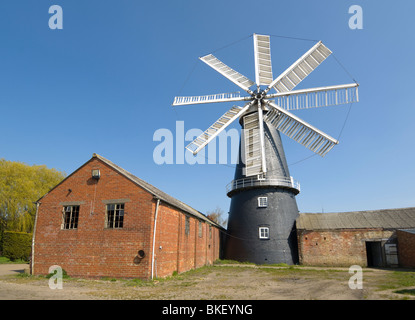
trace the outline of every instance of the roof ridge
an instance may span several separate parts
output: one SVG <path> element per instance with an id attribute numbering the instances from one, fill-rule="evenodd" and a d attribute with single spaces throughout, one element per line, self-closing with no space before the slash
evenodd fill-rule
<path id="1" fill-rule="evenodd" d="M 310 212 L 300 212 L 300 214 L 313 214 L 317 215 L 338 214 L 357 213 L 375 213 L 389 211 L 401 211 L 411 209 L 415 209 L 415 207 L 405 207 L 403 208 L 394 208 L 384 209 L 364 210 L 352 211 L 332 212 L 314 212 L 316 213 Z"/>
<path id="2" fill-rule="evenodd" d="M 308 213 L 301 213 L 297 220 L 297 229 L 324 229 L 373 228 L 393 229 L 400 228 L 415 228 L 415 207 L 411 207 L 409 208 L 387 209 L 349 212 L 329 213 L 320 213 L 316 214 Z"/>
<path id="3" fill-rule="evenodd" d="M 210 219 L 202 213 L 189 205 L 177 199 L 163 191 L 154 186 L 146 181 L 138 177 L 126 170 L 104 157 L 93 152 L 92 158 L 96 158 L 102 161 L 138 185 L 161 200 L 173 206 L 194 216 L 209 222 L 217 226 L 221 227 L 220 225 Z"/>

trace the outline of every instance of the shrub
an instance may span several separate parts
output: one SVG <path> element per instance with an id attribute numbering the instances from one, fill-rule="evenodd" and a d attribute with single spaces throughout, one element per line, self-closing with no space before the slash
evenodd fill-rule
<path id="1" fill-rule="evenodd" d="M 67 274 L 66 270 L 62 269 L 62 279 L 68 279 L 71 277 Z M 56 275 L 55 269 L 54 271 L 53 271 L 45 276 L 48 280 L 49 279 L 53 276 Z"/>
<path id="2" fill-rule="evenodd" d="M 13 261 L 19 259 L 29 261 L 31 251 L 32 235 L 33 234 L 22 232 L 5 231 L 3 235 L 3 250 L 2 254 L 6 257 Z"/>

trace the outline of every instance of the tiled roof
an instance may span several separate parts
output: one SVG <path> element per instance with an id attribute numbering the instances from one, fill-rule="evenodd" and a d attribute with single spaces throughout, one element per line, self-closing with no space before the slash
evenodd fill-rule
<path id="1" fill-rule="evenodd" d="M 160 190 L 149 183 L 139 178 L 105 158 L 99 155 L 94 153 L 92 158 L 96 158 L 100 160 L 132 181 L 162 201 L 181 210 L 209 223 L 215 225 L 216 227 L 223 228 L 213 221 L 208 218 L 203 214 L 195 209 Z"/>
<path id="2" fill-rule="evenodd" d="M 415 228 L 415 208 L 400 208 L 398 209 L 390 209 L 366 211 L 347 212 L 335 213 L 321 213 L 317 214 L 309 213 L 300 213 L 300 217 L 296 221 L 296 225 L 297 229 L 312 230 L 348 229 L 362 229 L 371 228 L 394 229 L 408 229 Z"/>

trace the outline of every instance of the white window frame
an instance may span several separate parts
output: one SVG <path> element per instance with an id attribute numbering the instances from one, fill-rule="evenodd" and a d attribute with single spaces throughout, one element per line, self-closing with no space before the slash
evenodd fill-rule
<path id="1" fill-rule="evenodd" d="M 258 197 L 258 207 L 263 208 L 267 207 L 268 205 L 268 197 Z"/>
<path id="2" fill-rule="evenodd" d="M 270 239 L 270 236 L 269 227 L 259 227 L 259 239 Z"/>

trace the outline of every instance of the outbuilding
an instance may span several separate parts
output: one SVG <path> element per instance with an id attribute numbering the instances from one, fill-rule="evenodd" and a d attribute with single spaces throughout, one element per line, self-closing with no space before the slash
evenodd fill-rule
<path id="1" fill-rule="evenodd" d="M 398 249 L 398 253 L 400 266 L 404 267 L 408 267 L 415 268 L 415 229 L 402 229 L 397 231 Z"/>
<path id="2" fill-rule="evenodd" d="M 320 266 L 349 266 L 354 265 L 374 267 L 396 267 L 400 265 L 409 265 L 413 262 L 414 254 L 411 261 L 408 256 L 415 251 L 414 242 L 410 233 L 407 237 L 408 229 L 415 228 L 415 208 L 401 208 L 399 209 L 391 209 L 353 212 L 331 213 L 314 214 L 310 213 L 301 213 L 296 222 L 300 264 Z M 398 240 L 398 235 L 402 232 L 401 238 L 406 240 Z"/>
<path id="3" fill-rule="evenodd" d="M 93 154 L 92 158 L 71 174 L 38 201 L 33 236 L 31 266 L 32 274 L 48 274 L 51 266 L 58 265 L 71 276 L 90 277 L 151 278 L 168 276 L 175 272 L 179 273 L 205 265 L 212 264 L 220 255 L 222 227 L 198 211 L 142 180 L 101 156 Z"/>

